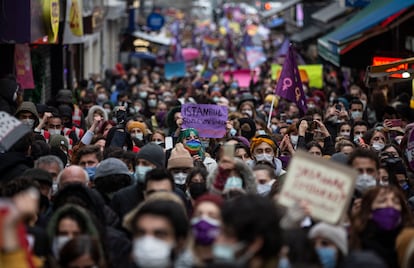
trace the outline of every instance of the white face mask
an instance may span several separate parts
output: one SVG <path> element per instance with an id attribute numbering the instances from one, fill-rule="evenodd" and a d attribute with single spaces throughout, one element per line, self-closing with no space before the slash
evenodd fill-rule
<path id="1" fill-rule="evenodd" d="M 385 144 L 381 143 L 374 142 L 371 146 L 372 146 L 375 151 L 381 151 L 385 146 Z"/>
<path id="2" fill-rule="evenodd" d="M 241 178 L 234 176 L 232 176 L 227 178 L 224 188 L 224 190 L 233 189 L 243 189 L 243 182 Z"/>
<path id="3" fill-rule="evenodd" d="M 267 162 L 272 163 L 274 158 L 272 155 L 267 154 L 263 153 L 265 154 L 260 154 L 255 156 L 257 162 L 263 161 Z"/>
<path id="4" fill-rule="evenodd" d="M 253 113 L 253 111 L 251 110 L 242 110 L 241 112 L 248 115 L 250 117 L 252 117 Z"/>
<path id="5" fill-rule="evenodd" d="M 59 235 L 61 236 L 57 236 L 53 239 L 52 246 L 52 252 L 57 259 L 59 259 L 59 254 L 61 250 L 67 242 L 71 240 L 71 237 L 67 236 Z"/>
<path id="6" fill-rule="evenodd" d="M 34 125 L 35 120 L 33 119 L 22 119 L 21 122 L 26 125 L 27 125 L 32 128 Z"/>
<path id="7" fill-rule="evenodd" d="M 61 134 L 61 130 L 59 129 L 48 129 L 49 134 L 52 135 L 60 135 Z"/>
<path id="8" fill-rule="evenodd" d="M 228 107 L 229 112 L 235 112 L 237 109 L 237 107 L 233 106 L 229 106 L 231 107 Z"/>
<path id="9" fill-rule="evenodd" d="M 104 109 L 108 115 L 111 113 L 111 109 L 106 108 Z"/>
<path id="10" fill-rule="evenodd" d="M 171 253 L 173 246 L 167 242 L 152 236 L 145 236 L 141 238 L 134 239 L 133 244 L 132 256 L 134 261 L 138 266 L 143 268 L 150 267 L 169 267 L 171 263 Z"/>
<path id="11" fill-rule="evenodd" d="M 274 182 L 274 180 L 272 180 L 267 183 L 263 184 L 257 184 L 257 193 L 262 196 L 266 196 L 270 193 L 272 186 Z"/>
<path id="12" fill-rule="evenodd" d="M 372 176 L 364 173 L 359 175 L 358 176 L 356 180 L 355 188 L 362 193 L 363 193 L 370 189 L 371 188 L 375 187 L 377 183 L 375 178 Z"/>
<path id="13" fill-rule="evenodd" d="M 134 137 L 141 141 L 143 140 L 143 133 L 133 133 L 132 132 L 131 137 Z"/>
<path id="14" fill-rule="evenodd" d="M 135 177 L 138 182 L 142 182 L 142 184 L 145 180 L 145 176 L 148 171 L 152 170 L 152 167 L 146 166 L 136 166 L 135 173 Z"/>
<path id="15" fill-rule="evenodd" d="M 148 95 L 148 92 L 146 91 L 143 91 L 139 92 L 139 98 L 144 99 L 146 99 Z"/>
<path id="16" fill-rule="evenodd" d="M 173 175 L 174 181 L 174 183 L 179 185 L 183 185 L 187 182 L 186 181 L 188 174 L 186 173 L 180 172 L 178 173 Z"/>
<path id="17" fill-rule="evenodd" d="M 342 136 L 346 138 L 349 138 L 350 136 L 350 132 L 346 132 L 344 131 L 339 133 L 341 137 Z"/>
<path id="18" fill-rule="evenodd" d="M 97 101 L 100 102 L 104 102 L 108 99 L 106 94 L 102 93 L 101 93 L 97 95 Z"/>
<path id="19" fill-rule="evenodd" d="M 298 142 L 298 135 L 290 135 L 290 140 L 293 145 L 296 146 Z"/>
<path id="20" fill-rule="evenodd" d="M 357 111 L 353 111 L 352 113 L 351 111 L 351 118 L 353 119 L 357 119 L 362 118 L 362 114 L 363 116 L 362 112 Z"/>
<path id="21" fill-rule="evenodd" d="M 148 106 L 152 108 L 156 107 L 157 103 L 157 100 L 155 99 L 149 99 L 148 102 Z"/>

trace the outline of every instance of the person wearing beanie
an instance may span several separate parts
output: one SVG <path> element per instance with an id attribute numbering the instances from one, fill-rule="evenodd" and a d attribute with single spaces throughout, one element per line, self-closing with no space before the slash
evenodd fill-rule
<path id="1" fill-rule="evenodd" d="M 273 138 L 267 135 L 261 135 L 254 137 L 251 141 L 250 146 L 251 154 L 253 159 L 246 162 L 252 168 L 258 164 L 267 164 L 273 167 L 275 171 L 275 175 L 278 176 L 285 174 L 282 168 L 282 162 L 278 157 L 278 153 L 279 149 L 276 143 Z"/>
<path id="2" fill-rule="evenodd" d="M 147 172 L 155 168 L 165 168 L 165 155 L 162 147 L 154 143 L 148 143 L 142 147 L 136 156 L 136 161 L 135 172 L 132 177 L 133 181 L 133 185 L 121 190 L 114 194 L 111 202 L 111 206 L 115 212 L 119 215 L 120 219 L 136 206 L 144 200 L 144 195 L 143 193 L 145 176 Z"/>
<path id="3" fill-rule="evenodd" d="M 309 232 L 308 237 L 313 243 L 321 263 L 324 268 L 333 268 L 338 267 L 338 264 L 341 263 L 344 258 L 348 253 L 347 233 L 345 229 L 341 226 L 328 224 L 329 223 L 320 222 L 312 227 Z"/>
<path id="4" fill-rule="evenodd" d="M 16 111 L 15 116 L 18 119 L 23 123 L 31 127 L 32 131 L 34 128 L 38 126 L 39 122 L 39 116 L 36 107 L 34 103 L 29 101 L 25 101 L 20 104 Z"/>
<path id="5" fill-rule="evenodd" d="M 188 151 L 184 147 L 182 143 L 177 143 L 175 147 L 171 152 L 170 158 L 168 160 L 167 169 L 172 173 L 176 186 L 186 192 L 187 181 L 187 177 L 189 173 L 194 166 L 193 159 Z"/>
<path id="6" fill-rule="evenodd" d="M 147 136 L 147 129 L 145 124 L 141 122 L 137 121 L 130 121 L 127 125 L 127 131 L 130 133 L 131 137 L 136 138 L 140 141 L 144 141 L 146 136 Z"/>
<path id="7" fill-rule="evenodd" d="M 113 194 L 119 190 L 128 186 L 131 184 L 131 176 L 129 170 L 127 166 L 124 162 L 119 159 L 110 157 L 104 160 L 99 163 L 96 169 L 95 178 L 94 182 L 95 188 L 101 195 L 108 205 Z"/>
<path id="8" fill-rule="evenodd" d="M 221 223 L 221 208 L 224 202 L 221 196 L 212 194 L 204 194 L 195 201 L 192 217 L 190 222 L 194 241 L 193 246 L 193 250 L 198 266 L 204 266 L 213 260 L 212 246 L 218 236 Z"/>

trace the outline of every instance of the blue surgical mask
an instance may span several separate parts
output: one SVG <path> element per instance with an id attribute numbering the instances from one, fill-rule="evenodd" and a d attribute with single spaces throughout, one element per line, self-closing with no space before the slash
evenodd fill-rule
<path id="1" fill-rule="evenodd" d="M 233 128 L 231 128 L 229 133 L 230 133 L 231 136 L 236 136 L 237 132 L 237 130 Z"/>
<path id="2" fill-rule="evenodd" d="M 323 268 L 335 268 L 336 264 L 336 251 L 334 248 L 330 247 L 320 247 L 316 249 L 316 251 L 318 255 Z"/>
<path id="3" fill-rule="evenodd" d="M 94 167 L 85 167 L 84 169 L 87 173 L 89 177 L 89 178 L 91 181 L 94 180 L 95 175 L 96 171 L 96 166 Z"/>
<path id="4" fill-rule="evenodd" d="M 137 182 L 144 183 L 145 179 L 145 176 L 148 171 L 152 170 L 152 167 L 146 166 L 136 166 L 135 171 L 135 183 Z"/>
<path id="5" fill-rule="evenodd" d="M 243 189 L 243 182 L 241 178 L 240 177 L 232 176 L 227 178 L 224 188 L 225 190 L 232 189 Z"/>
<path id="6" fill-rule="evenodd" d="M 244 247 L 245 246 L 241 243 L 240 243 L 233 245 L 217 244 L 217 243 L 213 245 L 213 253 L 214 259 L 221 261 L 230 262 L 232 262 L 236 260 L 236 253 Z"/>

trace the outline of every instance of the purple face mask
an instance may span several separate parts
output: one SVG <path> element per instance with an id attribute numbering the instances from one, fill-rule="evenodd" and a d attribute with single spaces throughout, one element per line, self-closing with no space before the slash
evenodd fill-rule
<path id="1" fill-rule="evenodd" d="M 394 229 L 400 224 L 401 220 L 401 212 L 392 207 L 388 207 L 386 208 L 382 208 L 376 209 L 372 211 L 372 219 L 380 229 L 382 229 L 386 231 L 389 231 Z"/>
<path id="2" fill-rule="evenodd" d="M 279 156 L 280 161 L 281 159 L 282 165 L 283 168 L 287 168 L 288 165 L 290 161 L 290 158 L 292 157 L 283 155 L 281 156 Z"/>
<path id="3" fill-rule="evenodd" d="M 194 236 L 195 240 L 196 243 L 202 245 L 211 245 L 214 241 L 219 233 L 219 228 L 220 224 L 217 220 L 207 217 L 196 217 L 191 220 L 192 231 Z"/>

